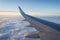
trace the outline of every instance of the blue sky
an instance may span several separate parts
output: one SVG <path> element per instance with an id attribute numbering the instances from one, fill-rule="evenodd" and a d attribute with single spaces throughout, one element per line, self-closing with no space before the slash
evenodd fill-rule
<path id="1" fill-rule="evenodd" d="M 25 10 L 31 11 L 34 12 L 38 12 L 51 13 L 60 13 L 60 1 L 58 0 L 0 0 L 0 11 L 18 11 L 18 5 L 21 6 L 22 9 Z"/>

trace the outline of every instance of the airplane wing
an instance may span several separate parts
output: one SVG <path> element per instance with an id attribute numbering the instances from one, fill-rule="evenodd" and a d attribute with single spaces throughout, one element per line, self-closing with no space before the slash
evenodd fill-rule
<path id="1" fill-rule="evenodd" d="M 60 40 L 60 24 L 52 23 L 54 22 L 49 22 L 49 21 L 37 18 L 24 13 L 22 9 L 19 7 L 18 7 L 21 14 L 25 19 L 26 20 L 32 25 L 32 27 L 36 28 L 39 32 L 39 33 L 41 40 Z"/>

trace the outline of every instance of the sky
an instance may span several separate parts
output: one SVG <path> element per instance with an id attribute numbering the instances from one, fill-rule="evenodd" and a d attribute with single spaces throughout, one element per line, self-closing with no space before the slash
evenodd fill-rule
<path id="1" fill-rule="evenodd" d="M 46 14 L 53 15 L 57 15 L 58 16 L 59 15 L 60 17 L 60 0 L 0 0 L 0 12 L 3 11 L 15 11 L 19 12 L 18 7 L 19 5 L 26 13 L 34 15 L 48 15 Z M 0 14 L 2 14 L 1 12 Z M 13 14 L 12 12 L 11 14 Z M 16 14 L 16 13 L 15 12 L 15 14 Z"/>

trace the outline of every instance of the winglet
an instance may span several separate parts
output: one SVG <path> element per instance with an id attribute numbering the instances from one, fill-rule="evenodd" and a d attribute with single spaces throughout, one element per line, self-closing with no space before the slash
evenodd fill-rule
<path id="1" fill-rule="evenodd" d="M 20 9 L 20 5 L 19 7 L 18 5 L 19 11 L 22 15 L 26 15 L 25 14 L 21 8 Z"/>

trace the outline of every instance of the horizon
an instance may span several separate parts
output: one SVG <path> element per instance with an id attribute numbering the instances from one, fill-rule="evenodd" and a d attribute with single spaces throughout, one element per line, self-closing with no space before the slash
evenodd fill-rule
<path id="1" fill-rule="evenodd" d="M 32 16 L 60 16 L 59 14 L 53 13 L 55 14 L 49 13 L 51 14 L 45 13 L 46 14 L 38 12 L 33 12 L 25 11 L 25 13 Z M 21 12 L 15 11 L 0 11 L 1 15 L 0 13 L 0 16 L 23 16 L 19 13 Z M 30 14 L 28 14 L 28 13 L 29 13 Z M 39 14 L 36 14 L 37 13 Z"/>

